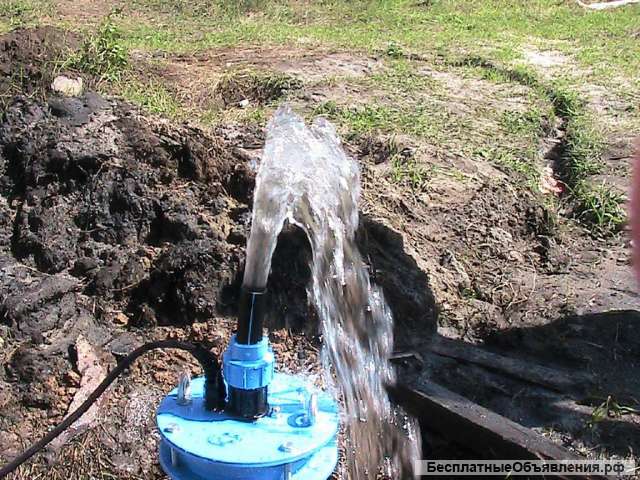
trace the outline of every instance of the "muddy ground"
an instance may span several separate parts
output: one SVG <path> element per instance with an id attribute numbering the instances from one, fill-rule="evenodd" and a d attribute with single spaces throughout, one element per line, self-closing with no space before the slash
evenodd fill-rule
<path id="1" fill-rule="evenodd" d="M 217 351 L 224 348 L 232 330 L 250 218 L 255 165 L 265 138 L 259 127 L 231 124 L 207 130 L 143 114 L 140 110 L 117 99 L 88 91 L 79 98 L 60 97 L 48 89 L 54 73 L 46 66 L 55 61 L 63 44 L 73 49 L 77 41 L 54 29 L 18 30 L 0 40 L 0 97 L 5 105 L 0 126 L 0 323 L 0 458 L 6 461 L 62 418 L 80 385 L 76 347 L 80 335 L 90 342 L 103 365 L 112 365 L 117 358 L 147 340 L 171 337 L 203 341 Z M 521 360 L 592 376 L 590 388 L 551 397 L 526 384 L 507 381 L 482 368 L 449 360 L 400 363 L 398 369 L 407 384 L 433 379 L 583 454 L 629 456 L 640 450 L 639 414 L 610 408 L 603 419 L 593 417 L 594 409 L 611 397 L 619 405 L 637 409 L 640 397 L 640 331 L 637 327 L 640 302 L 629 268 L 628 244 L 624 234 L 600 239 L 568 217 L 553 217 L 542 198 L 493 165 L 455 155 L 434 154 L 426 160 L 437 168 L 455 167 L 462 177 L 442 176 L 420 191 L 389 181 L 390 157 L 385 139 L 351 138 L 345 147 L 361 161 L 364 187 L 359 241 L 375 282 L 381 285 L 395 316 L 396 351 L 419 352 L 435 335 L 478 344 Z M 197 367 L 185 354 L 160 351 L 139 362 L 110 392 L 92 429 L 55 452 L 49 452 L 21 470 L 14 478 L 163 478 L 155 457 L 157 438 L 153 428 L 153 411 L 161 395 L 173 386 L 181 369 Z M 281 369 L 316 374 L 321 339 L 306 297 L 308 244 L 299 231 L 286 230 L 278 245 L 270 279 L 270 334 Z M 377 68 L 376 59 L 358 60 L 330 54 L 316 58 L 281 59 L 283 71 L 318 75 L 327 65 L 351 69 L 354 75 Z M 445 457 L 456 448 L 435 443 L 425 432 L 426 452 Z M 301 82 L 292 102 L 329 92 L 307 91 Z M 400 146 L 407 159 L 415 154 L 413 144 Z M 563 408 L 563 400 L 583 405 L 583 409 Z M 628 138 L 621 146 L 623 157 L 631 154 Z"/>

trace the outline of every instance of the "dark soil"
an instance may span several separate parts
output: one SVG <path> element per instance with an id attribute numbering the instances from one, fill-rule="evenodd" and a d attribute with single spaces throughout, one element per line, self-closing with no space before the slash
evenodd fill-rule
<path id="1" fill-rule="evenodd" d="M 35 29 L 18 29 L 0 38 L 0 108 L 4 108 L 13 95 L 19 94 L 43 96 L 71 50 L 78 47 L 79 43 L 77 36 L 53 27 L 42 27 Z"/>

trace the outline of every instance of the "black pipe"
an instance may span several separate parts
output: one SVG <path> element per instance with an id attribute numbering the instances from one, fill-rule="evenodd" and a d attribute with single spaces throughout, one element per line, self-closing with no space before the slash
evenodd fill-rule
<path id="1" fill-rule="evenodd" d="M 250 289 L 243 287 L 241 291 L 239 307 L 238 324 L 236 335 L 236 342 L 245 345 L 255 345 L 263 339 L 263 330 L 266 296 L 266 289 Z M 268 386 L 246 390 L 229 386 L 228 395 L 227 411 L 245 420 L 253 420 L 265 415 L 268 411 L 267 394 Z"/>
<path id="2" fill-rule="evenodd" d="M 236 335 L 236 339 L 239 344 L 252 345 L 261 341 L 263 336 L 263 328 L 265 311 L 266 293 L 266 289 L 258 290 L 251 290 L 243 287 L 241 291 L 239 307 L 238 326 Z"/>

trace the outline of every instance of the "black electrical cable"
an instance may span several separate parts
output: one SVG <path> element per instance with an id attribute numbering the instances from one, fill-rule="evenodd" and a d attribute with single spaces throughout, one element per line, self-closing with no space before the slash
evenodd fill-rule
<path id="1" fill-rule="evenodd" d="M 205 394 L 207 408 L 214 410 L 223 409 L 226 395 L 217 356 L 203 346 L 171 339 L 147 343 L 141 346 L 123 358 L 79 407 L 39 441 L 34 444 L 13 460 L 0 469 L 0 479 L 4 478 L 42 449 L 79 419 L 97 400 L 106 389 L 138 358 L 151 350 L 167 348 L 179 349 L 190 352 L 202 366 L 206 380 Z"/>

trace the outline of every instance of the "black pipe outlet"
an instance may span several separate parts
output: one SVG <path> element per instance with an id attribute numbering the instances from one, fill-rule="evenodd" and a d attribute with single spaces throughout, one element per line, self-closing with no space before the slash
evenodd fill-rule
<path id="1" fill-rule="evenodd" d="M 252 345 L 261 341 L 263 337 L 263 330 L 264 318 L 266 310 L 266 289 L 258 290 L 250 290 L 243 287 L 241 293 L 239 307 L 238 326 L 236 335 L 236 339 L 239 344 Z"/>

